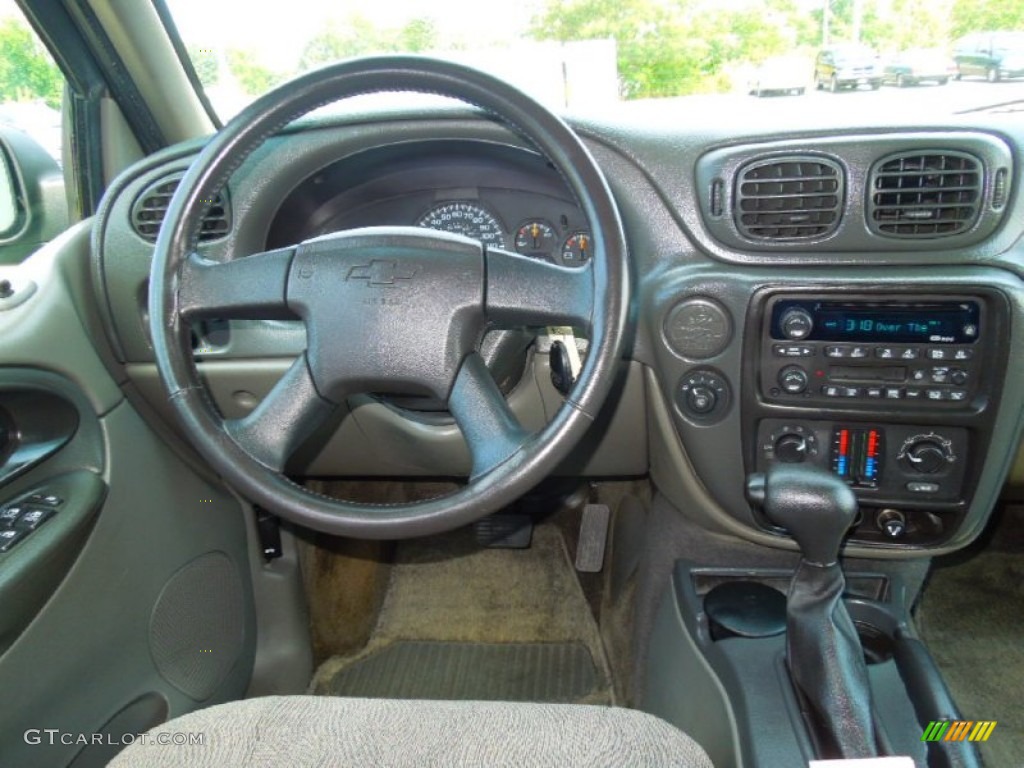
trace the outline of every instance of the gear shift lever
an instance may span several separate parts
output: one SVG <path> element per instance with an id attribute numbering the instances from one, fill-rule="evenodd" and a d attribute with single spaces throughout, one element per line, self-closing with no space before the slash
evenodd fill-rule
<path id="1" fill-rule="evenodd" d="M 753 474 L 747 480 L 748 499 L 762 506 L 769 519 L 788 530 L 800 547 L 802 558 L 792 580 L 787 600 L 787 663 L 793 683 L 803 697 L 817 731 L 825 737 L 826 757 L 857 758 L 878 755 L 866 666 L 857 632 L 841 598 L 846 584 L 838 559 L 841 541 L 856 516 L 858 505 L 853 492 L 838 477 L 815 467 L 775 465 L 765 474 Z"/>

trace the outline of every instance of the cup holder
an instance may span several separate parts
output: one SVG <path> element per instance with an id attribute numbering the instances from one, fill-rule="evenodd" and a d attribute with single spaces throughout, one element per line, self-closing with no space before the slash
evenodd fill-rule
<path id="1" fill-rule="evenodd" d="M 884 663 L 893 658 L 896 646 L 896 632 L 899 622 L 886 606 L 878 603 L 861 599 L 849 599 L 845 601 L 864 650 L 865 661 L 869 665 Z"/>

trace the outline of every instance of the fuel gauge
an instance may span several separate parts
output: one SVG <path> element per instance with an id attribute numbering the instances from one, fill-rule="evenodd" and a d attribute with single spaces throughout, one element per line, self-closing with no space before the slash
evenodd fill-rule
<path id="1" fill-rule="evenodd" d="M 562 253 L 562 261 L 565 266 L 579 266 L 585 264 L 592 257 L 592 239 L 589 233 L 585 231 L 578 231 L 568 238 L 563 246 Z"/>
<path id="2" fill-rule="evenodd" d="M 546 221 L 539 219 L 526 221 L 516 232 L 515 241 L 515 248 L 518 253 L 535 258 L 550 259 L 556 245 L 556 236 L 554 228 Z"/>

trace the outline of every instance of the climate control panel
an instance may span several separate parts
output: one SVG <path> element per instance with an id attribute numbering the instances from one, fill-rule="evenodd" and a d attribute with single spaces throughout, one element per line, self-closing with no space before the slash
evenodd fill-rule
<path id="1" fill-rule="evenodd" d="M 846 481 L 857 494 L 862 503 L 895 505 L 920 501 L 958 503 L 962 498 L 966 461 L 970 446 L 967 429 L 957 427 L 923 428 L 919 425 L 850 423 L 819 420 L 797 420 L 765 419 L 758 423 L 756 471 L 765 471 L 774 463 L 810 463 L 829 470 Z"/>
<path id="2" fill-rule="evenodd" d="M 919 285 L 912 282 L 902 290 L 887 290 L 881 285 L 853 288 L 833 283 L 786 288 L 765 287 L 753 293 L 746 321 L 743 372 L 737 399 L 741 406 L 745 472 L 765 472 L 775 464 L 811 463 L 843 479 L 857 496 L 861 513 L 848 541 L 868 545 L 937 547 L 955 538 L 972 512 L 991 442 L 1006 375 L 1011 307 L 1002 291 L 967 283 Z M 783 535 L 753 506 L 747 510 L 762 529 Z"/>

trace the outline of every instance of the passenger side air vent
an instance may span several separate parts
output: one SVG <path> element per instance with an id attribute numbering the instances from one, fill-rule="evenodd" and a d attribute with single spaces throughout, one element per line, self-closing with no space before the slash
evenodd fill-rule
<path id="1" fill-rule="evenodd" d="M 879 161 L 872 170 L 868 206 L 868 224 L 872 231 L 884 236 L 902 238 L 933 238 L 955 235 L 968 231 L 976 222 L 980 213 L 983 184 L 983 165 L 979 159 L 970 154 L 953 151 L 935 152 L 907 152 L 889 156 Z"/>
<path id="2" fill-rule="evenodd" d="M 133 230 L 142 237 L 151 242 L 155 242 L 171 199 L 183 175 L 179 174 L 173 177 L 162 179 L 144 190 L 134 202 L 131 213 Z M 231 230 L 231 213 L 226 191 L 222 191 L 214 197 L 213 201 L 202 221 L 199 237 L 201 241 L 215 240 L 226 235 Z"/>
<path id="3" fill-rule="evenodd" d="M 751 162 L 739 170 L 736 184 L 734 218 L 739 231 L 750 240 L 789 241 L 824 237 L 834 232 L 839 225 L 843 196 L 843 170 L 836 162 L 812 156 L 791 156 Z"/>

